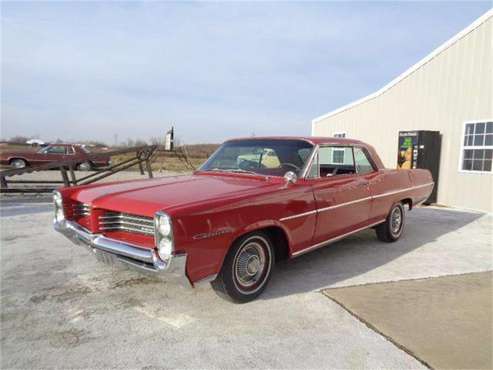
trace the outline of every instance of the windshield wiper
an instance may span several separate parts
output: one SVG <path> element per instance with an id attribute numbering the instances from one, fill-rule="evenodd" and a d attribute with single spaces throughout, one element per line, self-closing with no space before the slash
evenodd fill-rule
<path id="1" fill-rule="evenodd" d="M 246 170 L 240 169 L 236 169 L 232 168 L 230 169 L 213 168 L 208 170 L 209 171 L 226 172 L 235 173 L 245 173 L 255 175 L 264 176 L 264 175 L 257 173 L 253 171 Z"/>
<path id="2" fill-rule="evenodd" d="M 257 175 L 264 176 L 260 174 L 253 171 L 241 169 L 233 169 L 231 170 L 230 171 L 230 172 L 239 173 L 244 173 Z"/>

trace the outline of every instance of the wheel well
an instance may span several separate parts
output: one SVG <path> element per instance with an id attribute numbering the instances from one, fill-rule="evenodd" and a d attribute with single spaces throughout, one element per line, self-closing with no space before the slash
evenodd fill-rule
<path id="1" fill-rule="evenodd" d="M 26 164 L 30 164 L 29 163 L 26 159 L 19 157 L 13 157 L 9 159 L 9 164 L 10 164 L 15 160 L 23 160 Z"/>
<path id="2" fill-rule="evenodd" d="M 84 160 L 76 164 L 76 167 L 78 167 L 83 164 L 86 163 L 88 163 L 92 168 L 94 165 L 94 163 L 90 160 Z"/>
<path id="3" fill-rule="evenodd" d="M 284 260 L 288 258 L 289 252 L 289 245 L 287 237 L 285 233 L 281 228 L 276 226 L 271 226 L 273 227 L 269 227 L 259 230 L 264 232 L 268 235 L 272 242 L 275 250 L 276 256 L 276 262 Z"/>
<path id="4" fill-rule="evenodd" d="M 232 245 L 240 238 L 248 234 L 258 232 L 262 232 L 266 234 L 272 242 L 275 252 L 276 262 L 284 260 L 288 258 L 289 254 L 289 245 L 287 237 L 284 231 L 279 227 L 273 226 L 263 228 L 254 230 L 246 234 L 242 234 L 235 239 L 231 245 Z"/>
<path id="5" fill-rule="evenodd" d="M 413 206 L 412 201 L 412 199 L 410 198 L 406 198 L 402 200 L 401 199 L 401 203 L 404 205 L 407 205 L 409 209 L 410 210 L 411 210 Z"/>

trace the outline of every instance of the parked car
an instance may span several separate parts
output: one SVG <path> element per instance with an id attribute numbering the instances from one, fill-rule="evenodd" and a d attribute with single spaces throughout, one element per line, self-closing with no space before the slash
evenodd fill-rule
<path id="1" fill-rule="evenodd" d="M 405 208 L 411 209 L 428 198 L 434 185 L 430 172 L 422 169 L 405 170 L 385 169 L 374 149 L 363 142 L 343 138 L 251 138 L 226 141 L 193 175 L 62 188 L 54 194 L 55 228 L 75 242 L 89 247 L 97 257 L 108 263 L 118 262 L 161 276 L 182 276 L 193 285 L 203 282 L 211 282 L 214 290 L 236 302 L 246 302 L 255 298 L 265 289 L 275 263 L 282 259 L 296 257 L 368 228 L 374 228 L 379 239 L 385 242 L 394 242 L 402 236 L 405 220 Z"/>
<path id="2" fill-rule="evenodd" d="M 35 151 L 7 151 L 0 154 L 0 164 L 5 165 L 9 165 L 15 168 L 22 168 L 52 162 L 68 160 L 77 160 L 76 168 L 80 170 L 89 170 L 98 167 L 108 166 L 110 163 L 110 156 L 105 156 L 96 158 L 90 158 L 90 151 L 85 145 L 61 144 L 52 144 Z"/>

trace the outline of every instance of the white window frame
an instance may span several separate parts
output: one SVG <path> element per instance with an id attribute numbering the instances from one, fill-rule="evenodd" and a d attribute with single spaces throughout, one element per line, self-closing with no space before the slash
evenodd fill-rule
<path id="1" fill-rule="evenodd" d="M 466 170 L 462 169 L 463 159 L 465 149 L 493 149 L 493 146 L 485 146 L 487 145 L 479 146 L 470 146 L 464 145 L 465 133 L 467 124 L 485 123 L 489 122 L 493 122 L 492 118 L 488 119 L 480 119 L 468 121 L 465 121 L 463 124 L 460 142 L 461 143 L 458 167 L 458 171 L 461 173 L 470 174 L 488 174 L 493 175 L 493 167 L 492 171 Z M 485 129 L 486 131 L 486 126 Z"/>
<path id="2" fill-rule="evenodd" d="M 345 138 L 347 137 L 347 133 L 346 131 L 343 131 L 339 132 L 334 132 L 333 135 L 334 138 Z"/>

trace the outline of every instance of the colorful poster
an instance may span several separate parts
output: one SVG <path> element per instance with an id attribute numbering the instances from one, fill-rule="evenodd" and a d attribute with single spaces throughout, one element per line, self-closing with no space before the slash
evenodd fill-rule
<path id="1" fill-rule="evenodd" d="M 399 132 L 399 142 L 397 164 L 397 168 L 402 169 L 407 169 L 416 168 L 417 150 L 417 132 Z"/>

